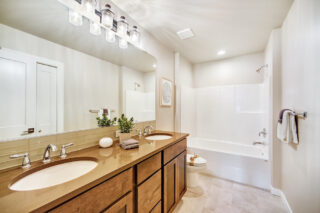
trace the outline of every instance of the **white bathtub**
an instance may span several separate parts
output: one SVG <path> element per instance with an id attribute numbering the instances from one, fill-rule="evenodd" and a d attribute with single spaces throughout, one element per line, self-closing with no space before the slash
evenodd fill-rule
<path id="1" fill-rule="evenodd" d="M 265 189 L 270 189 L 270 174 L 268 158 L 268 147 L 263 145 L 254 145 L 256 146 L 243 145 L 232 142 L 214 140 L 199 138 L 188 138 L 188 152 L 192 153 L 194 152 L 207 159 L 207 172 L 216 176 L 238 182 L 254 186 Z"/>

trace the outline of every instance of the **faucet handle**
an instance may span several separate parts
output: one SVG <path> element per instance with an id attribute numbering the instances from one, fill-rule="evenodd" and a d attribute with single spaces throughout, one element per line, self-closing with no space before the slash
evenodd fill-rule
<path id="1" fill-rule="evenodd" d="M 11 159 L 19 158 L 23 157 L 22 166 L 22 168 L 29 168 L 31 166 L 30 157 L 29 159 L 29 155 L 28 153 L 25 153 L 21 154 L 15 154 L 10 156 Z"/>
<path id="2" fill-rule="evenodd" d="M 138 128 L 137 130 L 136 128 L 136 132 L 138 132 L 138 135 L 139 137 L 142 136 L 142 130 Z"/>
<path id="3" fill-rule="evenodd" d="M 61 148 L 60 158 L 64 158 L 63 159 L 67 157 L 67 155 L 66 148 L 75 145 L 73 143 L 69 143 L 69 144 L 62 145 Z"/>

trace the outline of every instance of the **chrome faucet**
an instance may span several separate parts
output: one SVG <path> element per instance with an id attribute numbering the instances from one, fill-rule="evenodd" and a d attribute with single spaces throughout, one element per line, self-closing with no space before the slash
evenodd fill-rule
<path id="1" fill-rule="evenodd" d="M 25 154 L 15 154 L 10 156 L 11 159 L 23 157 L 22 166 L 22 168 L 28 168 L 32 165 L 31 164 L 30 160 L 29 155 L 28 153 L 23 153 Z"/>
<path id="2" fill-rule="evenodd" d="M 142 136 L 142 132 L 141 129 L 136 129 L 136 132 L 138 132 L 138 136 L 141 137 Z"/>
<path id="3" fill-rule="evenodd" d="M 263 138 L 264 136 L 265 138 L 267 133 L 265 128 L 263 128 L 262 131 L 259 132 L 259 136 L 261 136 L 262 134 Z"/>
<path id="4" fill-rule="evenodd" d="M 147 125 L 149 126 L 144 127 L 144 135 L 146 135 L 151 134 L 152 128 L 153 130 L 153 126 L 151 125 Z"/>
<path id="5" fill-rule="evenodd" d="M 50 153 L 51 149 L 52 151 L 56 151 L 58 150 L 56 146 L 54 144 L 50 144 L 46 147 L 43 157 L 43 163 L 49 163 L 51 160 Z"/>
<path id="6" fill-rule="evenodd" d="M 75 144 L 72 143 L 67 144 L 61 146 L 60 158 L 62 158 L 63 159 L 67 157 L 67 155 L 66 148 L 71 146 Z"/>

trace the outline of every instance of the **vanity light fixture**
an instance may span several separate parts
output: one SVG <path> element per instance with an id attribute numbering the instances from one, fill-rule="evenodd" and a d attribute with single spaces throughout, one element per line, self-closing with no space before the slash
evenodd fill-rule
<path id="1" fill-rule="evenodd" d="M 221 56 L 226 54 L 226 51 L 225 50 L 221 50 L 217 52 L 217 55 Z"/>
<path id="2" fill-rule="evenodd" d="M 81 3 L 85 10 L 90 14 L 95 14 L 95 9 L 97 4 L 96 0 L 82 0 Z"/>
<path id="3" fill-rule="evenodd" d="M 126 39 L 122 38 L 120 38 L 119 41 L 119 47 L 123 49 L 126 49 L 128 47 L 128 43 Z"/>
<path id="4" fill-rule="evenodd" d="M 128 24 L 124 16 L 121 16 L 119 21 L 117 23 L 117 30 L 118 34 L 122 37 L 126 37 L 127 35 L 128 28 Z"/>
<path id="5" fill-rule="evenodd" d="M 116 39 L 115 36 L 115 32 L 111 29 L 106 29 L 106 40 L 111 43 L 114 43 Z"/>
<path id="6" fill-rule="evenodd" d="M 77 26 L 81 26 L 83 22 L 82 17 L 79 13 L 74 11 L 75 10 L 69 9 L 69 22 L 74 25 Z"/>
<path id="7" fill-rule="evenodd" d="M 90 21 L 90 33 L 94 35 L 100 35 L 101 33 L 101 28 L 99 24 L 93 21 Z"/>
<path id="8" fill-rule="evenodd" d="M 113 29 L 112 28 L 113 26 L 114 14 L 111 10 L 111 6 L 108 4 L 106 4 L 104 9 L 101 10 L 101 23 L 107 28 Z"/>
<path id="9" fill-rule="evenodd" d="M 139 48 L 141 39 L 141 34 L 138 29 L 137 26 L 133 26 L 129 32 L 129 24 L 124 16 L 120 16 L 120 18 L 117 22 L 115 19 L 115 13 L 111 10 L 111 6 L 107 3 L 104 8 L 99 11 L 97 8 L 98 4 L 98 0 L 57 0 L 62 4 L 69 8 L 69 22 L 76 26 L 81 26 L 83 23 L 83 17 L 88 19 L 90 24 L 90 33 L 94 35 L 101 35 L 103 28 L 106 32 L 106 41 L 113 43 L 118 40 L 120 48 L 124 49 L 128 48 L 129 43 Z"/>
<path id="10" fill-rule="evenodd" d="M 139 45 L 140 41 L 140 34 L 137 29 L 137 26 L 133 26 L 133 27 L 129 34 L 130 36 L 130 38 L 131 42 L 132 42 L 137 45 Z"/>

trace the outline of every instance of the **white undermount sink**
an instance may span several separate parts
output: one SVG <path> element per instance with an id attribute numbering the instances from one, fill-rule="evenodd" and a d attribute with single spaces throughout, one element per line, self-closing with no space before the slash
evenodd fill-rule
<path id="1" fill-rule="evenodd" d="M 166 140 L 172 138 L 172 137 L 171 135 L 159 134 L 156 134 L 152 135 L 145 137 L 145 139 L 150 140 Z"/>
<path id="2" fill-rule="evenodd" d="M 80 159 L 72 159 L 68 161 L 62 161 L 61 163 L 57 162 L 42 166 L 45 168 L 39 169 L 35 168 L 33 173 L 33 170 L 29 171 L 30 173 L 24 176 L 20 178 L 8 187 L 12 190 L 19 191 L 25 191 L 41 189 L 61 184 L 79 177 L 89 172 L 95 168 L 99 164 L 95 160 L 91 160 L 79 158 Z"/>

